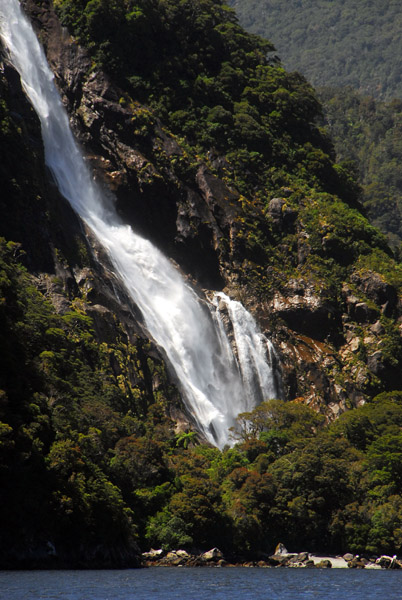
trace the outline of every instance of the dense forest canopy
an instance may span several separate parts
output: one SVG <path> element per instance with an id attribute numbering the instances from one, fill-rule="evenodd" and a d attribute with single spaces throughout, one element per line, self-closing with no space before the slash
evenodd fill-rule
<path id="1" fill-rule="evenodd" d="M 355 165 L 362 188 L 362 200 L 371 221 L 387 235 L 390 244 L 399 251 L 402 240 L 402 177 L 401 173 L 402 153 L 402 101 L 397 99 L 390 102 L 381 102 L 370 97 L 360 95 L 350 88 L 324 88 L 319 90 L 319 96 L 323 104 L 325 117 L 325 124 L 331 134 L 339 160 L 348 161 Z"/>
<path id="2" fill-rule="evenodd" d="M 177 135 L 184 136 L 194 145 L 205 152 L 212 147 L 238 160 L 244 155 L 253 159 L 277 157 L 278 162 L 286 160 L 288 139 L 300 146 L 300 155 L 304 145 L 314 132 L 313 121 L 320 109 L 312 89 L 304 79 L 296 74 L 289 74 L 278 64 L 270 64 L 266 57 L 272 46 L 268 41 L 245 33 L 238 23 L 235 14 L 225 3 L 206 0 L 199 2 L 138 1 L 134 3 L 121 1 L 107 2 L 74 2 L 70 0 L 57 0 L 55 4 L 62 20 L 90 50 L 94 60 L 128 90 L 134 99 L 147 104 Z M 315 142 L 321 147 L 325 143 L 317 133 Z"/>
<path id="3" fill-rule="evenodd" d="M 260 316 L 294 370 L 287 384 L 289 402 L 271 399 L 239 417 L 231 448 L 222 451 L 205 444 L 191 423 L 178 428 L 179 394 L 158 351 L 136 321 L 136 310 L 117 310 L 97 281 L 106 275 L 94 265 L 94 256 L 103 256 L 98 247 L 91 253 L 82 230 L 58 197 L 44 167 L 38 124 L 8 66 L 0 75 L 0 171 L 6 193 L 1 198 L 0 249 L 0 488 L 3 498 L 0 533 L 0 565 L 133 566 L 139 551 L 153 547 L 207 549 L 217 545 L 228 555 L 251 557 L 273 550 L 279 540 L 296 550 L 402 553 L 401 446 L 402 403 L 401 392 L 402 344 L 400 327 L 401 265 L 396 262 L 384 236 L 362 215 L 358 188 L 349 163 L 336 163 L 333 145 L 319 123 L 321 109 L 313 89 L 301 75 L 287 72 L 272 55 L 272 44 L 241 29 L 234 12 L 220 0 L 54 0 L 55 9 L 69 32 L 91 55 L 81 78 L 106 71 L 115 91 L 85 113 L 71 115 L 86 130 L 83 139 L 98 150 L 108 140 L 96 126 L 96 112 L 112 105 L 116 120 L 107 123 L 127 149 L 141 153 L 141 168 L 135 168 L 136 185 L 129 192 L 150 211 L 185 210 L 185 192 L 195 204 L 199 174 L 207 172 L 221 192 L 221 205 L 211 203 L 224 225 L 216 243 L 222 280 Z M 26 0 L 44 40 L 53 20 L 45 18 L 52 5 L 46 0 Z M 57 80 L 72 108 L 83 90 L 81 79 L 73 91 L 58 73 Z M 336 404 L 348 412 L 330 423 Z M 198 221 L 188 228 L 196 238 Z"/>
<path id="4" fill-rule="evenodd" d="M 17 247 L 2 242 L 0 260 L 1 312 L 2 379 L 8 392 L 2 391 L 1 456 L 2 493 L 9 500 L 3 505 L 2 543 L 14 548 L 21 526 L 21 510 L 26 516 L 22 524 L 22 535 L 31 547 L 48 541 L 72 555 L 79 564 L 120 565 L 131 547 L 208 548 L 218 544 L 225 553 L 249 558 L 272 550 L 279 539 L 294 550 L 374 552 L 400 553 L 402 548 L 401 452 L 402 392 L 384 393 L 362 408 L 351 410 L 329 427 L 322 416 L 303 404 L 274 400 L 261 404 L 255 411 L 240 415 L 236 447 L 222 451 L 198 443 L 194 433 L 175 434 L 162 411 L 167 394 L 149 407 L 152 397 L 146 385 L 147 371 L 158 371 L 159 377 L 164 378 L 160 365 L 144 359 L 143 345 L 128 346 L 123 334 L 111 345 L 95 343 L 93 324 L 77 302 L 63 315 L 58 315 L 40 295 L 24 269 L 16 263 Z M 107 375 L 111 353 L 119 365 L 120 376 Z M 125 369 L 136 369 L 136 385 L 130 385 Z M 12 565 L 13 554 L 1 557 L 3 564 Z M 82 546 L 87 548 L 86 559 L 82 558 Z M 15 349 L 8 349 L 11 338 Z"/>
<path id="5" fill-rule="evenodd" d="M 402 97 L 401 75 L 399 66 L 402 47 L 399 33 L 402 16 L 398 2 L 357 2 L 310 0 L 285 2 L 271 1 L 233 0 L 230 4 L 236 9 L 241 22 L 248 30 L 268 37 L 273 40 L 280 56 L 286 66 L 302 73 L 315 85 L 325 116 L 324 121 L 334 143 L 338 161 L 349 161 L 350 167 L 355 170 L 362 188 L 362 201 L 372 222 L 384 232 L 393 248 L 398 249 L 401 243 L 401 207 L 402 198 L 400 176 L 400 103 L 397 99 Z"/>
<path id="6" fill-rule="evenodd" d="M 234 13 L 222 2 L 192 2 L 185 0 L 181 3 L 164 1 L 145 2 L 116 2 L 58 0 L 55 4 L 62 21 L 90 51 L 94 61 L 114 77 L 135 101 L 145 102 L 152 112 L 142 111 L 139 125 L 144 136 L 153 128 L 155 115 L 161 119 L 178 138 L 190 145 L 190 158 L 195 168 L 200 155 L 214 168 L 214 157 L 224 155 L 225 161 L 216 161 L 215 172 L 244 196 L 244 218 L 250 230 L 244 232 L 244 254 L 258 269 L 269 261 L 274 268 L 283 269 L 283 255 L 278 251 L 267 217 L 268 200 L 276 194 L 281 196 L 284 186 L 293 190 L 287 201 L 290 210 L 293 206 L 310 214 L 304 221 L 316 232 L 319 227 L 309 206 L 300 207 L 300 196 L 313 190 L 311 201 L 319 206 L 324 192 L 337 194 L 352 206 L 356 206 L 358 190 L 346 165 L 334 164 L 334 151 L 328 136 L 318 127 L 317 120 L 321 113 L 320 105 L 312 88 L 300 74 L 286 72 L 280 63 L 269 59 L 270 43 L 256 36 L 247 34 L 240 26 Z M 338 210 L 336 202 L 326 209 L 333 213 L 333 221 L 348 219 L 352 234 L 361 239 L 357 253 L 369 251 L 366 240 L 371 240 L 385 249 L 385 245 L 376 231 L 362 221 L 353 211 Z M 321 263 L 312 265 L 307 257 L 308 269 L 318 269 L 333 278 L 332 255 L 330 250 Z M 302 268 L 297 265 L 298 277 Z M 293 267 L 289 264 L 289 276 Z M 288 243 L 292 244 L 291 234 Z"/>
<path id="7" fill-rule="evenodd" d="M 287 69 L 301 71 L 315 87 L 328 86 L 337 87 L 350 86 L 362 93 L 384 100 L 390 100 L 394 97 L 402 97 L 402 76 L 400 68 L 402 16 L 398 0 L 304 0 L 230 0 L 229 4 L 235 8 L 241 22 L 249 31 L 268 37 L 274 44 Z"/>

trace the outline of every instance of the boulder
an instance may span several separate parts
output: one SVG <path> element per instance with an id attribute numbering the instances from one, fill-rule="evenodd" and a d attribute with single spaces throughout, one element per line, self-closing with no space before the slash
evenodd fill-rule
<path id="1" fill-rule="evenodd" d="M 309 560 L 309 553 L 307 552 L 302 552 L 298 554 L 296 558 L 298 562 L 305 562 Z"/>
<path id="2" fill-rule="evenodd" d="M 367 362 L 368 369 L 375 375 L 380 376 L 383 374 L 385 368 L 383 361 L 383 353 L 379 350 L 368 357 Z"/>
<path id="3" fill-rule="evenodd" d="M 316 569 L 317 568 L 332 568 L 332 564 L 330 560 L 326 559 L 325 559 L 315 564 Z"/>
<path id="4" fill-rule="evenodd" d="M 262 560 L 261 560 L 257 562 L 256 566 L 260 567 L 261 568 L 265 568 L 269 567 L 269 565 L 266 561 Z"/>
<path id="5" fill-rule="evenodd" d="M 285 544 L 279 543 L 278 543 L 275 549 L 275 551 L 274 555 L 277 556 L 286 556 L 289 554 L 288 551 L 284 545 Z"/>
<path id="6" fill-rule="evenodd" d="M 391 569 L 400 569 L 402 565 L 401 564 L 397 559 L 396 555 L 392 556 L 394 557 L 383 555 L 376 560 L 376 564 L 381 566 L 382 568 Z"/>
<path id="7" fill-rule="evenodd" d="M 385 329 L 381 323 L 380 320 L 378 320 L 370 327 L 370 331 L 376 335 L 380 336 L 384 334 L 385 333 Z"/>
<path id="8" fill-rule="evenodd" d="M 285 199 L 276 197 L 278 198 L 272 198 L 268 206 L 268 213 L 272 219 L 275 225 L 278 229 L 283 230 L 288 228 L 293 225 L 297 217 L 297 212 L 293 209 L 286 205 Z"/>
<path id="9" fill-rule="evenodd" d="M 305 563 L 309 561 L 309 556 L 308 552 L 303 552 L 296 555 L 289 555 L 290 557 L 288 562 L 288 566 L 293 567 L 301 567 L 305 566 Z"/>
<path id="10" fill-rule="evenodd" d="M 392 557 L 385 555 L 383 555 L 376 559 L 376 564 L 381 566 L 383 568 L 388 568 L 390 565 L 392 561 Z"/>
<path id="11" fill-rule="evenodd" d="M 348 568 L 363 569 L 365 568 L 366 564 L 366 562 L 358 557 L 354 557 L 352 560 L 348 561 L 347 566 L 348 564 Z"/>
<path id="12" fill-rule="evenodd" d="M 191 557 L 186 551 L 182 550 L 176 551 L 171 551 L 167 553 L 165 557 L 161 558 L 158 565 L 167 566 L 182 566 L 187 564 Z"/>
<path id="13" fill-rule="evenodd" d="M 143 552 L 142 555 L 143 559 L 148 560 L 157 560 L 161 559 L 164 555 L 164 551 L 161 549 L 151 549 L 151 550 L 147 552 Z"/>
<path id="14" fill-rule="evenodd" d="M 281 223 L 282 219 L 282 211 L 283 207 L 285 204 L 285 200 L 282 198 L 272 198 L 269 203 L 268 208 L 268 213 L 274 222 L 277 224 Z"/>
<path id="15" fill-rule="evenodd" d="M 217 548 L 215 547 L 210 550 L 202 554 L 202 559 L 205 561 L 216 561 L 220 560 L 224 558 L 223 553 Z"/>
<path id="16" fill-rule="evenodd" d="M 347 554 L 343 555 L 343 559 L 347 562 L 348 562 L 354 559 L 354 555 L 350 553 L 345 553 Z"/>

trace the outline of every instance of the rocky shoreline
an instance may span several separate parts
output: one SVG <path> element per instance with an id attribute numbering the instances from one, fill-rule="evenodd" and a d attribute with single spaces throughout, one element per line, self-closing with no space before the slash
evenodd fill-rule
<path id="1" fill-rule="evenodd" d="M 342 556 L 324 556 L 312 554 L 308 552 L 290 553 L 282 544 L 278 544 L 274 554 L 261 556 L 258 560 L 244 560 L 240 558 L 226 557 L 217 547 L 203 553 L 191 553 L 184 550 L 176 550 L 165 552 L 161 549 L 156 550 L 152 549 L 147 552 L 142 553 L 143 567 L 212 567 L 279 568 L 341 568 L 364 569 L 402 569 L 402 561 L 395 556 L 363 557 L 347 553 Z"/>

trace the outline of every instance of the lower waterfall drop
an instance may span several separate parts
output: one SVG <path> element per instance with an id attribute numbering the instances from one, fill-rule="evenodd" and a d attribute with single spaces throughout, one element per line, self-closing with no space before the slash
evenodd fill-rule
<path id="1" fill-rule="evenodd" d="M 125 286 L 134 303 L 140 308 L 148 333 L 163 350 L 180 384 L 184 402 L 199 429 L 211 443 L 221 448 L 230 442 L 229 428 L 233 426 L 239 412 L 250 410 L 262 400 L 281 395 L 276 377 L 273 347 L 258 331 L 254 320 L 239 302 L 234 302 L 222 293 L 215 294 L 210 311 L 183 279 L 167 258 L 147 240 L 138 235 L 127 225 L 122 222 L 113 205 L 94 181 L 71 131 L 67 114 L 63 106 L 44 53 L 28 20 L 22 12 L 18 0 L 0 0 L 0 26 L 2 39 L 9 52 L 11 62 L 19 73 L 23 87 L 41 121 L 46 162 L 54 177 L 61 193 L 107 251 L 117 275 Z M 224 309 L 227 313 L 233 339 L 231 345 L 221 316 Z M 232 352 L 234 341 L 238 352 Z"/>
<path id="2" fill-rule="evenodd" d="M 227 337 L 227 328 L 222 326 L 222 311 L 226 311 L 230 322 L 230 328 L 233 333 L 233 340 L 232 345 L 236 350 L 238 368 L 243 382 L 244 396 L 243 405 L 238 412 L 249 411 L 265 400 L 272 398 L 278 398 L 282 397 L 281 381 L 279 375 L 279 362 L 272 343 L 260 331 L 253 317 L 243 306 L 240 302 L 232 300 L 225 294 L 217 291 L 214 295 L 213 301 L 216 311 L 216 317 L 219 321 L 218 326 L 222 331 L 222 337 Z"/>

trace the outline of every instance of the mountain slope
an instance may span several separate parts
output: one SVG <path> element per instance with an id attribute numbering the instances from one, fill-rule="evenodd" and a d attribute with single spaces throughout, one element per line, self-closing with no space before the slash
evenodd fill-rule
<path id="1" fill-rule="evenodd" d="M 393 2 L 379 4 L 370 2 L 323 2 L 319 1 L 254 3 L 249 1 L 240 0 L 231 4 L 237 9 L 241 21 L 249 30 L 273 38 L 283 61 L 291 68 L 304 73 L 315 86 L 324 109 L 324 122 L 334 142 L 339 161 L 351 161 L 357 170 L 362 188 L 361 200 L 372 222 L 382 230 L 393 248 L 399 248 L 401 220 L 400 211 L 401 197 L 399 175 L 399 102 L 390 99 L 401 95 L 399 60 L 402 49 L 397 32 L 401 17 L 398 4 Z"/>
<path id="2" fill-rule="evenodd" d="M 278 0 L 231 0 L 230 4 L 234 7 L 243 26 L 250 31 L 270 38 L 287 68 L 302 72 L 315 87 L 329 86 L 336 87 L 350 86 L 362 93 L 384 100 L 402 96 L 402 81 L 400 69 L 400 57 L 402 53 L 402 45 L 400 34 L 402 19 L 399 2 L 388 0 L 380 3 L 373 0 L 292 0 L 285 2 Z"/>
<path id="3" fill-rule="evenodd" d="M 8 66 L 1 72 L 2 99 L 1 114 L 2 181 L 7 185 L 0 234 L 12 241 L 2 243 L 1 311 L 4 353 L 1 376 L 2 489 L 6 489 L 1 544 L 3 566 L 73 565 L 110 566 L 138 564 L 137 551 L 153 544 L 207 548 L 221 542 L 228 552 L 267 550 L 284 531 L 287 542 L 344 548 L 341 519 L 361 523 L 348 504 L 361 501 L 378 461 L 374 450 L 369 468 L 359 452 L 365 451 L 352 418 L 338 436 L 347 437 L 320 455 L 322 422 L 383 392 L 384 407 L 398 405 L 402 348 L 399 322 L 402 275 L 383 237 L 360 213 L 356 185 L 348 171 L 334 163 L 332 146 L 315 123 L 320 107 L 309 84 L 264 58 L 268 44 L 244 32 L 224 4 L 206 1 L 162 2 L 112 2 L 58 1 L 56 6 L 75 39 L 63 31 L 50 2 L 29 0 L 23 2 L 41 37 L 75 131 L 98 178 L 115 191 L 117 211 L 174 260 L 197 288 L 222 289 L 243 301 L 275 343 L 282 364 L 284 389 L 289 403 L 277 403 L 263 422 L 261 438 L 240 430 L 241 446 L 222 452 L 204 445 L 189 449 L 198 438 L 161 353 L 149 340 L 140 315 L 116 281 L 104 252 L 59 196 L 45 169 L 37 119 L 24 98 L 15 71 Z M 318 479 L 328 463 L 331 485 L 315 494 L 315 477 L 296 487 L 308 455 Z M 367 444 L 390 432 L 373 409 L 366 418 Z M 144 46 L 142 58 L 127 55 L 125 43 L 138 38 Z M 365 531 L 376 525 L 376 503 L 367 505 Z M 19 524 L 20 507 L 35 506 L 34 516 Z M 364 485 L 354 486 L 355 469 L 368 469 Z M 383 505 L 393 493 L 383 477 Z M 360 546 L 382 545 L 367 534 Z M 352 466 L 343 479 L 338 476 L 348 461 Z M 295 464 L 295 481 L 285 465 Z M 193 62 L 182 62 L 194 50 Z"/>
<path id="4" fill-rule="evenodd" d="M 361 200 L 371 221 L 384 232 L 393 248 L 399 248 L 402 240 L 402 182 L 400 174 L 401 154 L 401 101 L 395 99 L 389 103 L 376 101 L 372 98 L 362 96 L 350 89 L 320 89 L 319 95 L 323 103 L 325 116 L 324 121 L 333 139 L 339 160 L 352 162 L 357 170 L 362 188 Z"/>

